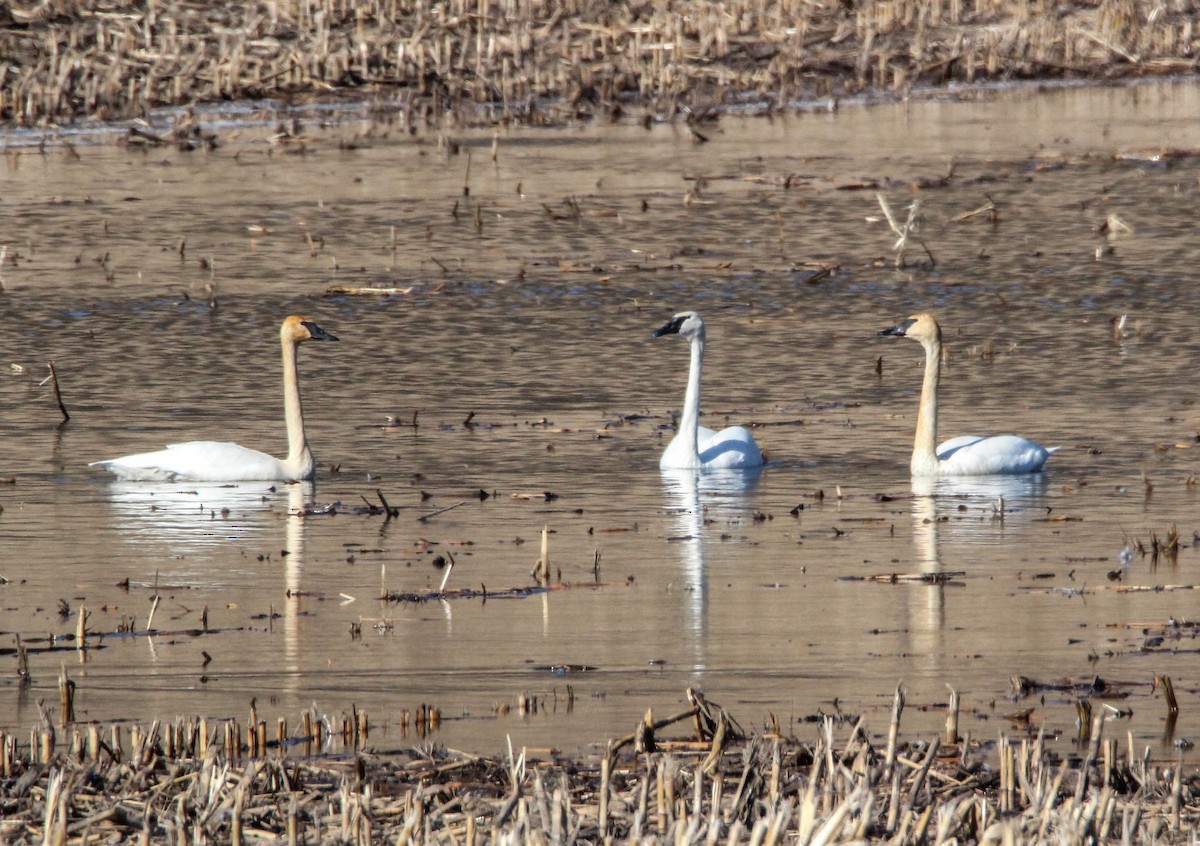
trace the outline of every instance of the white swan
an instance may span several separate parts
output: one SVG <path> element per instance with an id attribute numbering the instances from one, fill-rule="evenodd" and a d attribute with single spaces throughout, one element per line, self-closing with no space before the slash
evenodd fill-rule
<path id="1" fill-rule="evenodd" d="M 958 436 L 936 446 L 938 405 L 937 394 L 941 368 L 942 338 L 940 326 L 931 313 L 919 313 L 893 327 L 880 331 L 880 335 L 910 337 L 920 342 L 925 349 L 926 359 L 914 445 L 911 461 L 911 473 L 915 476 L 952 476 L 1033 473 L 1040 472 L 1048 457 L 1059 448 L 1047 448 L 1033 441 L 1013 435 L 985 437 L 975 436 Z"/>
<path id="2" fill-rule="evenodd" d="M 297 372 L 297 346 L 305 340 L 339 340 L 306 317 L 293 315 L 284 319 L 280 332 L 282 350 L 285 415 L 289 449 L 287 458 L 280 460 L 270 455 L 229 442 L 197 441 L 171 445 L 162 450 L 131 455 L 90 464 L 109 470 L 120 479 L 138 481 L 288 481 L 313 479 L 316 465 L 306 440 Z"/>
<path id="3" fill-rule="evenodd" d="M 702 362 L 705 342 L 705 329 L 703 321 L 695 312 L 680 312 L 651 335 L 655 337 L 672 334 L 680 335 L 689 341 L 691 354 L 689 377 L 681 416 L 677 433 L 661 456 L 660 469 L 735 469 L 761 467 L 764 462 L 762 453 L 748 430 L 740 426 L 729 427 L 718 432 L 699 425 Z"/>

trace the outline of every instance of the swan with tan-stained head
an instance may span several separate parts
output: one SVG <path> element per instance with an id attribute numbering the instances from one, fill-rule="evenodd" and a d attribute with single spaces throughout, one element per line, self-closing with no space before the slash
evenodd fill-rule
<path id="1" fill-rule="evenodd" d="M 937 445 L 938 386 L 940 379 L 942 352 L 942 336 L 940 326 L 932 314 L 926 312 L 914 315 L 890 328 L 880 331 L 879 335 L 905 337 L 919 341 L 925 349 L 926 359 L 913 451 L 910 465 L 912 476 L 955 476 L 1032 473 L 1040 472 L 1049 456 L 1059 447 L 1047 448 L 1033 441 L 1013 435 L 990 436 L 959 436 Z"/>
<path id="2" fill-rule="evenodd" d="M 688 382 L 677 433 L 661 456 L 660 469 L 694 469 L 703 470 L 756 468 L 763 466 L 764 460 L 761 451 L 748 430 L 740 426 L 733 426 L 717 431 L 699 425 L 702 362 L 705 342 L 705 325 L 697 313 L 689 311 L 678 313 L 651 335 L 656 338 L 676 333 L 689 341 L 691 357 Z"/>
<path id="3" fill-rule="evenodd" d="M 297 349 L 299 344 L 307 340 L 334 341 L 339 339 L 304 316 L 292 315 L 283 320 L 280 332 L 282 350 L 285 417 L 289 449 L 287 457 L 281 460 L 265 453 L 228 442 L 196 441 L 170 445 L 161 450 L 96 462 L 91 465 L 106 469 L 121 479 L 137 481 L 195 481 L 218 482 L 251 481 L 297 481 L 313 479 L 316 464 L 306 439 L 301 398 L 298 384 Z"/>

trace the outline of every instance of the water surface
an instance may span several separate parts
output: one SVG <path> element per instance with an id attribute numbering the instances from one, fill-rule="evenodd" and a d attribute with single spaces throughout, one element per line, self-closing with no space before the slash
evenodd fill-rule
<path id="1" fill-rule="evenodd" d="M 1184 702 L 1197 691 L 1194 579 L 1196 415 L 1189 376 L 1196 358 L 1198 158 L 1152 154 L 1200 148 L 1200 86 L 1163 83 L 1130 88 L 962 93 L 961 102 L 900 103 L 819 115 L 723 119 L 703 145 L 672 124 L 499 131 L 456 134 L 458 150 L 375 123 L 309 126 L 306 146 L 275 147 L 249 129 L 208 154 L 102 146 L 6 151 L 0 344 L 12 368 L 0 383 L 2 546 L 0 728 L 35 725 L 38 698 L 52 703 L 60 665 L 76 680 L 79 719 L 246 716 L 253 698 L 263 719 L 367 709 L 379 749 L 402 744 L 397 715 L 426 702 L 443 710 L 439 743 L 489 753 L 513 744 L 571 749 L 629 732 L 648 706 L 661 715 L 684 709 L 684 689 L 698 686 L 748 727 L 865 710 L 882 732 L 897 683 L 908 690 L 907 728 L 938 732 L 949 685 L 964 699 L 963 730 L 986 738 L 1014 728 L 1003 716 L 1025 710 L 1069 749 L 1078 691 L 1062 688 L 1011 698 L 1012 677 L 1082 686 L 1102 678 L 1111 705 L 1134 712 L 1110 725 L 1163 758 L 1197 729 L 1188 706 L 1171 733 L 1155 675 L 1169 675 Z M 300 353 L 310 440 L 321 464 L 315 486 L 118 484 L 86 463 L 182 440 L 217 438 L 283 454 L 277 324 L 300 311 L 343 338 Z M 1012 431 L 1060 448 L 1043 476 L 915 483 L 906 472 L 923 361 L 919 345 L 875 333 L 923 308 L 939 313 L 950 352 L 942 389 L 942 435 Z M 686 345 L 649 333 L 678 309 L 700 310 L 710 326 L 703 405 L 706 425 L 751 424 L 771 463 L 752 476 L 661 474 L 656 467 L 687 379 Z M 876 191 L 902 216 L 920 200 L 920 238 L 898 270 Z M 529 585 L 545 526 L 558 590 L 513 599 L 497 594 Z M 447 589 L 487 587 L 488 598 L 381 603 L 379 594 L 436 592 L 453 557 Z M 41 379 L 54 359 L 72 419 L 64 427 Z M 1175 558 L 1139 553 L 1175 526 L 1183 542 Z M 16 683 L 15 634 L 30 646 L 31 686 Z M 326 294 L 333 286 L 403 288 L 393 297 Z M 394 519 L 355 511 L 381 494 L 400 512 Z M 81 605 L 90 615 L 87 652 L 71 642 Z M 155 636 L 123 636 L 122 627 L 144 628 L 156 592 Z M 873 577 L 943 573 L 935 584 Z M 519 695 L 539 697 L 537 714 L 517 714 Z M 959 218 L 991 201 L 998 214 Z"/>

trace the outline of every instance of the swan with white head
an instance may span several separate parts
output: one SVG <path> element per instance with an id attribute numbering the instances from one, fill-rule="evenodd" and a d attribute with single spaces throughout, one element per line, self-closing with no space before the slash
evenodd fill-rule
<path id="1" fill-rule="evenodd" d="M 265 453 L 228 442 L 196 441 L 170 445 L 161 450 L 96 462 L 91 465 L 104 468 L 123 480 L 140 481 L 181 481 L 226 482 L 253 481 L 299 481 L 313 479 L 317 466 L 306 439 L 297 368 L 297 349 L 299 344 L 307 340 L 334 341 L 339 339 L 304 316 L 292 315 L 283 320 L 280 332 L 282 350 L 285 417 L 289 448 L 287 457 L 281 460 Z"/>
<path id="2" fill-rule="evenodd" d="M 1013 435 L 990 436 L 959 436 L 937 445 L 938 386 L 940 379 L 942 355 L 942 336 L 940 326 L 931 313 L 919 313 L 878 334 L 886 336 L 908 337 L 920 342 L 925 349 L 926 359 L 910 472 L 915 476 L 959 476 L 1030 473 L 1040 472 L 1048 458 L 1059 447 L 1048 448 L 1030 440 Z"/>
<path id="3" fill-rule="evenodd" d="M 735 426 L 716 431 L 699 425 L 702 362 L 705 342 L 705 325 L 697 313 L 688 311 L 676 314 L 668 322 L 653 333 L 653 338 L 676 333 L 689 341 L 691 355 L 689 377 L 677 433 L 660 458 L 660 469 L 683 469 L 704 470 L 758 468 L 764 464 L 764 457 L 747 428 Z"/>

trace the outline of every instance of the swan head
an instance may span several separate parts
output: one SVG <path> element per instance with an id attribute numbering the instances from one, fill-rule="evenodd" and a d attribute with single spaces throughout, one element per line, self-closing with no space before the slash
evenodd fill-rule
<path id="1" fill-rule="evenodd" d="M 321 340 L 338 341 L 338 337 L 327 331 L 305 316 L 297 315 L 291 315 L 284 320 L 281 329 L 281 338 L 286 342 L 297 343 L 308 340 Z"/>
<path id="2" fill-rule="evenodd" d="M 910 337 L 924 344 L 936 341 L 940 343 L 941 339 L 941 330 L 937 321 L 931 313 L 923 312 L 912 316 L 889 328 L 880 331 L 878 335 L 885 336 Z"/>
<path id="3" fill-rule="evenodd" d="M 678 334 L 689 340 L 698 337 L 703 337 L 704 331 L 704 323 L 697 313 L 690 311 L 676 313 L 668 322 L 652 333 L 652 337 L 661 337 L 665 335 Z"/>

